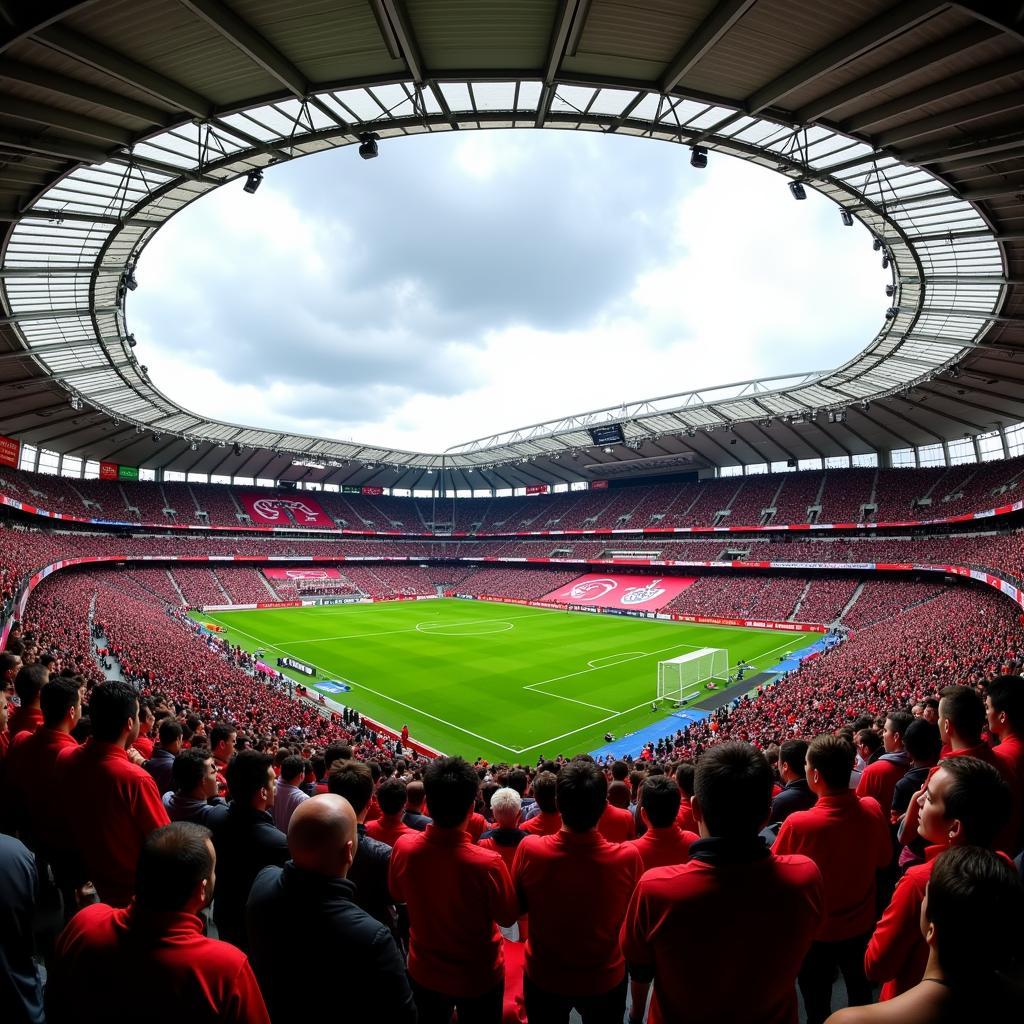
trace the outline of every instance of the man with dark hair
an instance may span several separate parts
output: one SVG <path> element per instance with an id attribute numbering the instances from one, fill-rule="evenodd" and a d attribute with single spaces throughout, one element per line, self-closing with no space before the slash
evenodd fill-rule
<path id="1" fill-rule="evenodd" d="M 561 831 L 562 823 L 557 806 L 557 777 L 554 772 L 540 771 L 534 780 L 532 788 L 538 813 L 530 818 L 521 825 L 522 831 L 532 835 L 550 835 Z"/>
<path id="2" fill-rule="evenodd" d="M 217 795 L 218 789 L 216 765 L 209 751 L 201 748 L 189 748 L 181 751 L 175 758 L 172 767 L 172 791 L 164 793 L 163 802 L 171 821 L 187 821 L 202 825 L 214 831 L 228 813 L 227 803 Z"/>
<path id="3" fill-rule="evenodd" d="M 424 831 L 431 822 L 431 818 L 423 813 L 425 801 L 425 790 L 421 780 L 415 779 L 408 783 L 406 790 L 406 808 L 402 818 L 402 823 L 415 831 Z"/>
<path id="4" fill-rule="evenodd" d="M 142 698 L 139 705 L 139 733 L 132 745 L 147 761 L 153 756 L 154 744 L 151 734 L 155 721 L 155 717 L 148 698 Z"/>
<path id="5" fill-rule="evenodd" d="M 70 733 L 81 716 L 81 691 L 76 681 L 57 677 L 45 684 L 40 695 L 40 707 L 43 717 L 43 725 L 34 732 L 23 732 L 12 746 L 6 762 L 3 791 L 6 818 L 30 847 L 49 861 L 64 843 L 57 825 L 59 804 L 55 780 L 56 762 L 62 750 L 78 745 Z"/>
<path id="6" fill-rule="evenodd" d="M 644 872 L 677 864 L 685 864 L 690 858 L 690 846 L 700 838 L 696 832 L 684 832 L 676 823 L 676 817 L 679 813 L 679 784 L 667 775 L 650 775 L 640 787 L 640 819 L 648 829 L 641 837 L 632 841 L 644 863 Z"/>
<path id="7" fill-rule="evenodd" d="M 950 686 L 942 690 L 940 695 L 938 724 L 943 742 L 943 757 L 956 756 L 971 756 L 995 764 L 995 759 L 991 749 L 982 741 L 981 734 L 986 724 L 985 702 L 977 691 L 968 686 Z"/>
<path id="8" fill-rule="evenodd" d="M 606 779 L 606 803 L 597 829 L 605 839 L 612 843 L 620 843 L 630 841 L 636 837 L 636 827 L 633 816 L 628 809 L 630 793 L 628 784 L 621 780 L 613 780 L 609 786 Z"/>
<path id="9" fill-rule="evenodd" d="M 480 783 L 474 767 L 459 757 L 438 757 L 424 770 L 424 787 L 434 821 L 422 833 L 401 837 L 391 857 L 390 889 L 396 900 L 407 904 L 410 929 L 408 968 L 422 1024 L 447 1024 L 455 1007 L 461 1024 L 500 1024 L 504 986 L 502 939 L 498 926 L 510 927 L 517 919 L 517 902 L 505 863 L 497 852 L 474 846 L 466 829 Z"/>
<path id="10" fill-rule="evenodd" d="M 389 778 L 376 789 L 376 799 L 381 812 L 381 818 L 366 824 L 366 835 L 374 840 L 393 847 L 402 835 L 411 834 L 414 830 L 404 824 L 402 818 L 406 803 L 406 784 L 401 778 Z"/>
<path id="11" fill-rule="evenodd" d="M 988 685 L 985 706 L 989 732 L 999 743 L 993 750 L 997 768 L 1010 787 L 1013 812 L 1007 826 L 1007 843 L 1015 852 L 1024 847 L 1024 678 L 1004 675 L 991 680 Z"/>
<path id="12" fill-rule="evenodd" d="M 973 846 L 991 848 L 998 833 L 1009 819 L 1010 791 L 997 770 L 986 763 L 969 756 L 945 759 L 928 780 L 925 793 L 918 798 L 920 805 L 919 832 L 928 844 L 924 862 L 910 867 L 896 885 L 891 901 L 876 925 L 865 955 L 865 970 L 870 980 L 883 983 L 881 1000 L 888 1000 L 911 988 L 920 981 L 927 959 L 927 948 L 920 931 L 921 910 L 926 890 L 937 856 L 951 846 Z"/>
<path id="13" fill-rule="evenodd" d="M 161 722 L 158 728 L 158 743 L 149 759 L 145 762 L 144 767 L 153 777 L 161 794 L 165 794 L 174 789 L 173 766 L 176 756 L 181 752 L 183 744 L 183 731 L 179 722 L 171 716 Z"/>
<path id="14" fill-rule="evenodd" d="M 235 727 L 227 723 L 221 722 L 214 725 L 209 734 L 210 749 L 216 765 L 219 791 L 219 795 L 228 797 L 227 767 L 235 752 L 237 737 L 237 731 Z"/>
<path id="15" fill-rule="evenodd" d="M 355 885 L 347 878 L 358 844 L 355 813 L 346 800 L 334 794 L 318 795 L 298 806 L 291 818 L 287 837 L 291 859 L 281 868 L 268 866 L 256 877 L 247 904 L 247 925 L 252 963 L 275 1024 L 305 1024 L 322 1016 L 323 1010 L 344 993 L 344 1016 L 352 1021 L 415 1022 L 416 1010 L 401 954 L 391 932 L 355 904 Z M 308 975 L 297 985 L 292 959 L 282 955 L 281 936 L 299 935 L 330 964 L 330 971 Z"/>
<path id="16" fill-rule="evenodd" d="M 281 761 L 280 773 L 275 796 L 273 812 L 275 825 L 287 835 L 289 821 L 294 812 L 309 796 L 300 788 L 305 772 L 305 762 L 301 756 L 289 754 Z"/>
<path id="17" fill-rule="evenodd" d="M 677 825 L 684 831 L 697 832 L 697 823 L 692 811 L 692 798 L 694 794 L 695 776 L 695 765 L 690 761 L 683 761 L 676 768 L 675 777 L 681 793 L 680 808 L 677 817 Z"/>
<path id="18" fill-rule="evenodd" d="M 135 872 L 143 842 L 152 831 L 170 822 L 152 777 L 141 768 L 139 755 L 132 761 L 128 752 L 138 730 L 138 698 L 132 685 L 121 681 L 108 681 L 94 687 L 90 694 L 89 709 L 92 737 L 84 746 L 68 746 L 58 754 L 54 774 L 57 802 L 56 827 L 61 830 L 63 852 L 79 855 L 86 877 L 93 882 L 101 900 L 114 906 L 126 906 L 134 890 Z"/>
<path id="19" fill-rule="evenodd" d="M 805 773 L 807 742 L 801 739 L 792 739 L 782 743 L 779 752 L 778 768 L 784 789 L 773 798 L 770 814 L 770 823 L 781 823 L 794 811 L 805 810 L 813 806 L 817 798 L 808 785 Z"/>
<path id="20" fill-rule="evenodd" d="M 397 928 L 397 911 L 389 887 L 388 877 L 392 852 L 390 846 L 371 837 L 367 832 L 366 820 L 374 793 L 374 784 L 371 770 L 366 763 L 353 760 L 335 761 L 328 776 L 328 792 L 344 797 L 350 804 L 357 817 L 358 843 L 353 863 L 347 875 L 356 887 L 355 897 L 357 905 L 394 932 Z"/>
<path id="21" fill-rule="evenodd" d="M 911 767 L 911 757 L 905 749 L 904 737 L 914 718 L 909 712 L 895 711 L 886 715 L 882 738 L 884 752 L 880 757 L 868 764 L 862 773 L 856 792 L 858 796 L 870 796 L 876 800 L 884 813 L 888 814 L 891 807 L 895 786 Z"/>
<path id="22" fill-rule="evenodd" d="M 221 938 L 245 949 L 244 911 L 251 885 L 259 871 L 270 865 L 282 866 L 288 858 L 287 837 L 274 825 L 271 810 L 274 802 L 276 782 L 271 755 L 254 750 L 245 750 L 235 755 L 228 766 L 226 781 L 231 795 L 228 811 L 213 831 L 213 841 L 222 870 L 222 882 L 212 912 Z"/>
<path id="23" fill-rule="evenodd" d="M 512 873 L 521 911 L 529 916 L 524 990 L 527 1017 L 532 1021 L 567 1022 L 574 1007 L 586 1021 L 621 1021 L 625 1007 L 626 987 L 625 963 L 618 945 L 618 929 L 632 892 L 644 869 L 641 856 L 633 843 L 609 843 L 600 832 L 600 824 L 607 803 L 607 781 L 601 769 L 590 760 L 576 759 L 561 769 L 557 779 L 557 805 L 564 826 L 560 832 L 547 836 L 528 836 L 518 847 Z"/>
<path id="24" fill-rule="evenodd" d="M 200 911 L 210 903 L 214 889 L 216 856 L 207 828 L 179 821 L 154 831 L 143 845 L 138 859 L 136 896 L 130 907 L 118 910 L 101 903 L 82 908 L 61 934 L 50 965 L 46 992 L 47 1018 L 53 1024 L 89 1024 L 130 1018 L 146 1007 L 145 1018 L 157 1024 L 188 1020 L 259 1024 L 270 1021 L 256 979 L 244 954 L 224 942 L 204 937 Z"/>
<path id="25" fill-rule="evenodd" d="M 920 717 L 914 719 L 904 732 L 904 747 L 911 760 L 911 766 L 895 786 L 890 811 L 893 825 L 905 813 L 912 798 L 925 783 L 930 770 L 937 764 L 942 745 L 938 727 Z"/>
<path id="26" fill-rule="evenodd" d="M 650 1015 L 651 1024 L 681 1021 L 733 1021 L 796 1022 L 797 1010 L 793 981 L 823 915 L 823 889 L 820 872 L 806 856 L 774 856 L 757 834 L 769 818 L 773 777 L 765 756 L 748 743 L 728 742 L 712 746 L 697 764 L 693 805 L 702 838 L 691 846 L 689 863 L 647 871 L 633 894 L 620 933 L 632 983 L 632 1021 L 641 1022 L 651 980 L 655 986 Z M 782 923 L 785 941 L 764 943 L 762 927 L 765 919 Z M 729 949 L 729 958 L 709 959 L 704 954 L 707 949 Z"/>
<path id="27" fill-rule="evenodd" d="M 783 824 L 774 847 L 776 855 L 803 854 L 810 857 L 820 869 L 824 885 L 825 916 L 815 940 L 807 954 L 798 979 L 807 1014 L 808 1024 L 822 1024 L 831 1012 L 831 992 L 836 970 L 842 971 L 851 1005 L 863 1005 L 871 1001 L 871 988 L 864 975 L 864 953 L 876 916 L 876 873 L 888 867 L 894 856 L 887 816 L 872 797 L 858 797 L 848 786 L 854 759 L 853 749 L 842 738 L 823 734 L 809 743 L 806 765 L 807 781 L 818 800 L 813 808 L 791 814 Z"/>
<path id="28" fill-rule="evenodd" d="M 10 717 L 8 728 L 12 745 L 21 732 L 33 733 L 43 724 L 43 717 L 40 705 L 40 696 L 42 688 L 49 681 L 49 671 L 39 663 L 22 667 L 16 675 L 14 682 L 15 691 L 21 704 Z"/>
<path id="29" fill-rule="evenodd" d="M 513 789 L 519 794 L 521 802 L 521 822 L 525 822 L 537 814 L 536 801 L 532 794 L 528 794 L 529 780 L 526 772 L 520 768 L 515 768 L 506 773 L 504 783 L 505 787 Z"/>

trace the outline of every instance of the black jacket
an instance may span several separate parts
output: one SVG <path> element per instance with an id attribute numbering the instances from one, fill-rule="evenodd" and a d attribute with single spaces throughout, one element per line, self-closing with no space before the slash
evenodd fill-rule
<path id="1" fill-rule="evenodd" d="M 417 812 L 406 810 L 403 815 L 402 821 L 406 826 L 418 831 L 424 831 L 428 824 L 433 823 L 430 817 Z"/>
<path id="2" fill-rule="evenodd" d="M 805 779 L 796 779 L 786 784 L 782 791 L 773 799 L 771 807 L 770 818 L 771 823 L 783 822 L 792 812 L 810 809 L 816 802 L 817 796 L 809 789 L 809 785 Z"/>
<path id="3" fill-rule="evenodd" d="M 394 932 L 397 927 L 397 915 L 388 885 L 388 878 L 392 848 L 387 844 L 374 839 L 366 834 L 365 824 L 359 823 L 358 828 L 358 848 L 348 876 L 357 889 L 353 898 L 358 906 Z"/>
<path id="4" fill-rule="evenodd" d="M 213 917 L 220 938 L 243 949 L 247 948 L 245 933 L 245 908 L 251 886 L 258 873 L 267 866 L 284 864 L 289 856 L 286 836 L 274 825 L 272 815 L 266 811 L 259 811 L 231 802 L 226 815 L 213 832 L 213 841 L 217 857 L 217 879 L 213 909 Z"/>
<path id="5" fill-rule="evenodd" d="M 300 869 L 291 860 L 282 867 L 267 867 L 260 872 L 252 887 L 246 912 L 249 957 L 274 1024 L 307 1024 L 322 1017 L 324 1007 L 335 1007 L 340 1019 L 360 1022 L 377 1020 L 391 1024 L 412 1024 L 418 1016 L 403 961 L 391 932 L 355 904 L 357 886 L 348 879 L 329 878 Z M 325 971 L 301 972 L 287 954 L 288 940 L 297 936 L 330 967 Z"/>

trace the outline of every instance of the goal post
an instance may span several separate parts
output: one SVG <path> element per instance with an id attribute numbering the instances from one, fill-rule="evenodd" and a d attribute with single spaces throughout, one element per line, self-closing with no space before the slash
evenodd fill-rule
<path id="1" fill-rule="evenodd" d="M 703 648 L 658 663 L 657 699 L 683 703 L 693 699 L 701 693 L 706 683 L 711 680 L 728 682 L 729 656 L 727 649 L 717 648 Z"/>

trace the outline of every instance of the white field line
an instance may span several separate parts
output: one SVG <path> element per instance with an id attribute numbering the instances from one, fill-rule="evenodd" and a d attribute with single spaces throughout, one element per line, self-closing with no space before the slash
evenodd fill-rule
<path id="1" fill-rule="evenodd" d="M 406 703 L 379 691 L 345 677 L 339 677 L 343 681 L 356 688 L 363 690 L 415 713 L 431 719 L 439 723 L 505 750 L 511 753 L 519 753 L 519 748 L 511 747 L 493 739 L 471 731 L 463 727 L 425 711 L 413 705 Z M 254 641 L 264 647 L 269 647 L 286 655 L 290 652 L 285 648 L 262 640 L 235 626 L 225 624 L 230 628 Z M 333 676 L 339 675 L 319 665 L 309 662 L 326 675 Z M 214 621 L 218 621 L 215 615 L 207 616 Z"/>
<path id="2" fill-rule="evenodd" d="M 513 747 L 474 732 L 372 688 L 344 677 L 344 682 L 432 720 L 512 753 L 519 754 L 538 748 L 595 727 L 649 705 L 648 700 L 624 711 L 612 711 L 608 716 L 587 724 L 565 733 L 526 747 Z M 229 623 L 221 623 L 262 645 L 286 654 L 290 652 L 283 647 L 266 642 Z M 527 685 L 522 688 L 532 690 L 534 687 L 601 669 L 588 669 Z M 787 647 L 791 647 L 796 638 L 789 636 L 785 644 L 757 656 L 759 660 Z M 644 654 L 648 656 L 683 647 L 698 649 L 698 645 L 680 644 Z M 571 701 L 575 703 L 585 703 L 542 691 L 535 691 L 547 696 Z M 381 633 L 356 635 L 351 637 L 322 638 L 325 640 L 355 638 L 362 636 L 387 635 Z M 337 675 L 321 666 L 314 665 L 322 672 L 332 675 Z M 210 620 L 221 621 L 217 615 L 207 615 Z M 390 632 L 415 632 L 415 627 L 411 630 L 407 629 Z M 324 642 L 322 641 L 299 641 L 297 643 Z M 516 618 L 532 617 L 523 615 Z M 594 707 L 597 705 L 584 705 Z M 536 610 L 542 612 L 547 610 Z"/>
<path id="3" fill-rule="evenodd" d="M 624 659 L 613 664 L 622 664 L 629 660 L 640 657 L 646 656 L 646 652 L 634 652 L 624 652 L 593 659 L 587 662 L 589 668 L 610 667 L 610 666 L 599 665 L 596 663 L 609 661 L 614 658 L 619 658 Z"/>
<path id="4" fill-rule="evenodd" d="M 567 679 L 627 663 L 623 661 L 612 665 L 589 667 L 585 669 L 533 683 L 524 685 L 524 689 L 531 690 L 549 683 Z M 698 645 L 686 644 L 679 644 L 650 652 L 641 652 L 636 656 L 626 660 L 634 660 L 685 647 L 693 649 L 700 649 Z"/>
<path id="5" fill-rule="evenodd" d="M 290 642 L 289 646 L 326 642 L 338 640 L 376 638 L 376 637 L 406 633 L 418 632 L 425 635 L 456 636 L 460 634 L 450 634 L 434 633 L 429 629 L 420 629 L 420 625 L 436 625 L 432 623 L 418 623 L 411 627 L 393 630 L 365 633 L 349 634 L 295 641 Z M 536 616 L 532 615 L 520 615 L 518 616 L 507 616 L 500 619 L 483 619 L 457 623 L 442 623 L 435 624 L 443 627 L 474 625 L 491 622 L 507 622 Z"/>
<path id="6" fill-rule="evenodd" d="M 635 706 L 589 724 L 529 746 L 516 749 L 516 753 L 522 753 L 539 748 L 613 720 L 613 719 L 632 712 L 641 708 L 649 706 L 650 702 L 646 701 Z M 785 644 L 757 656 L 759 660 L 777 652 L 786 647 L 791 647 L 794 639 L 790 637 Z M 692 645 L 678 645 L 682 646 L 694 646 Z"/>

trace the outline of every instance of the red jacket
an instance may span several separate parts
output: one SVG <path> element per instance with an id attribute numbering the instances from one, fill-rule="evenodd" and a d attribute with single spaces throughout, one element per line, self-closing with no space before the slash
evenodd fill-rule
<path id="1" fill-rule="evenodd" d="M 612 843 L 621 843 L 636 838 L 636 829 L 632 814 L 628 810 L 616 807 L 609 803 L 602 814 L 597 826 L 599 832 L 607 840 Z"/>
<path id="2" fill-rule="evenodd" d="M 50 852 L 60 848 L 62 844 L 59 808 L 60 795 L 55 779 L 57 759 L 64 749 L 78 747 L 77 741 L 68 733 L 44 726 L 32 733 L 21 733 L 12 745 L 5 767 L 5 788 L 14 820 L 35 849 Z"/>
<path id="3" fill-rule="evenodd" d="M 875 923 L 876 872 L 888 866 L 893 859 L 894 851 L 887 817 L 873 798 L 859 798 L 852 790 L 840 794 L 820 797 L 813 808 L 792 813 L 783 823 L 773 849 L 776 855 L 805 854 L 817 864 L 823 878 L 826 912 L 817 940 L 827 942 L 856 937 L 868 933 Z"/>
<path id="4" fill-rule="evenodd" d="M 18 706 L 9 717 L 8 728 L 12 743 L 21 732 L 34 732 L 43 725 L 43 716 L 41 710 L 37 707 Z"/>
<path id="5" fill-rule="evenodd" d="M 520 825 L 521 829 L 531 835 L 549 835 L 554 834 L 561 830 L 562 824 L 561 817 L 558 812 L 541 812 Z"/>
<path id="6" fill-rule="evenodd" d="M 998 846 L 1012 856 L 1024 848 L 1024 739 L 1013 735 L 1007 735 L 992 751 L 996 766 L 1007 783 L 1011 792 L 1011 815 Z"/>
<path id="7" fill-rule="evenodd" d="M 86 744 L 61 751 L 55 769 L 60 824 L 65 826 L 70 848 L 79 855 L 87 875 L 94 883 L 102 900 L 116 906 L 127 906 L 134 891 L 136 867 L 143 842 L 152 831 L 170 822 L 153 777 L 142 768 L 131 763 L 124 748 L 117 744 L 90 739 Z"/>
<path id="8" fill-rule="evenodd" d="M 265 1004 L 246 956 L 231 944 L 203 937 L 200 917 L 182 912 L 150 913 L 133 906 L 120 909 L 96 903 L 80 911 L 59 936 L 47 984 L 47 1019 L 54 1024 L 103 1024 L 115 1020 L 125 1021 L 140 1016 L 149 1024 L 236 1024 L 270 1024 Z"/>
<path id="9" fill-rule="evenodd" d="M 884 754 L 876 761 L 866 766 L 861 775 L 856 791 L 857 797 L 873 797 L 884 812 L 888 815 L 892 805 L 893 795 L 896 785 L 910 768 L 912 763 L 909 755 L 902 753 L 900 755 Z"/>
<path id="10" fill-rule="evenodd" d="M 610 843 L 596 830 L 580 833 L 564 829 L 553 836 L 529 836 L 519 844 L 512 873 L 521 909 L 529 915 L 529 928 L 526 952 L 526 975 L 543 991 L 575 996 L 598 995 L 616 986 L 624 977 L 625 965 L 619 946 L 618 933 L 629 899 L 643 871 L 643 863 L 633 843 Z"/>
<path id="11" fill-rule="evenodd" d="M 869 980 L 883 983 L 880 1000 L 891 999 L 915 986 L 921 981 L 928 958 L 928 947 L 920 931 L 920 914 L 925 892 L 936 857 L 947 848 L 936 844 L 925 849 L 925 863 L 911 866 L 897 884 L 891 900 L 878 922 L 868 945 L 865 956 L 865 972 Z"/>
<path id="12" fill-rule="evenodd" d="M 403 824 L 400 820 L 394 825 L 386 824 L 383 817 L 374 821 L 366 823 L 366 834 L 372 838 L 393 847 L 399 838 L 404 835 L 412 833 L 416 831 Z"/>
<path id="13" fill-rule="evenodd" d="M 723 840 L 702 840 L 688 864 L 651 870 L 643 875 L 631 900 L 621 930 L 621 945 L 634 980 L 655 980 L 649 1023 L 656 1024 L 757 1021 L 761 1024 L 797 1024 L 796 975 L 819 926 L 823 909 L 822 879 L 816 866 L 804 856 L 779 857 L 767 852 L 755 857 L 721 858 L 721 863 L 701 859 L 700 846 L 713 850 L 727 845 Z M 766 921 L 777 922 L 784 932 L 784 940 L 765 942 L 762 925 Z M 729 950 L 728 957 L 706 957 L 708 949 Z"/>
<path id="14" fill-rule="evenodd" d="M 460 829 L 444 829 L 430 823 L 424 831 L 401 837 L 391 853 L 388 888 L 396 903 L 406 903 L 410 926 L 408 970 L 411 978 L 426 988 L 455 996 L 478 996 L 495 988 L 503 977 L 502 940 L 498 925 L 508 927 L 516 921 L 518 908 L 508 871 L 500 854 L 474 845 L 468 833 Z"/>
<path id="15" fill-rule="evenodd" d="M 690 845 L 700 839 L 698 834 L 691 832 L 684 832 L 674 824 L 666 828 L 648 828 L 644 835 L 631 843 L 641 855 L 645 872 L 655 868 L 682 864 L 688 862 Z"/>

